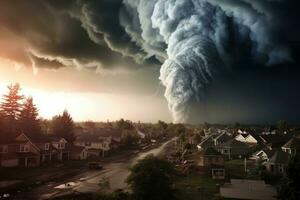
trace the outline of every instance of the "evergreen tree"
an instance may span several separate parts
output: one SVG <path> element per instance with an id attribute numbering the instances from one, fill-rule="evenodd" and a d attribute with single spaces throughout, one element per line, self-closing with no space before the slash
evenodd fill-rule
<path id="1" fill-rule="evenodd" d="M 7 133 L 13 133 L 17 134 L 19 130 L 19 126 L 18 121 L 19 120 L 22 106 L 21 101 L 22 101 L 24 97 L 20 93 L 21 89 L 19 84 L 15 84 L 13 85 L 9 85 L 8 88 L 8 94 L 5 94 L 0 105 L 0 109 L 3 116 L 3 118 L 5 122 L 5 128 L 4 128 Z"/>
<path id="2" fill-rule="evenodd" d="M 75 139 L 74 130 L 74 124 L 73 120 L 71 116 L 68 112 L 69 111 L 65 110 L 62 115 L 60 115 L 53 117 L 52 122 L 52 130 L 53 132 L 56 136 L 65 138 L 69 143 L 73 143 Z"/>
<path id="3" fill-rule="evenodd" d="M 41 129 L 40 122 L 38 118 L 38 110 L 36 106 L 33 102 L 33 98 L 31 97 L 30 97 L 26 99 L 22 106 L 22 109 L 20 115 L 20 125 L 21 131 L 25 133 L 26 134 L 39 134 L 41 133 Z"/>

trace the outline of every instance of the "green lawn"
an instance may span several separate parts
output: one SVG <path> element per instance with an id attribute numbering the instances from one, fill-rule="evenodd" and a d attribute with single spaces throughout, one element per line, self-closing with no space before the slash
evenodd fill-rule
<path id="1" fill-rule="evenodd" d="M 234 160 L 226 161 L 225 164 L 226 173 L 227 177 L 231 179 L 233 178 L 240 179 L 244 179 L 248 178 L 253 179 L 259 179 L 259 176 L 254 174 L 255 168 L 255 163 L 252 161 L 247 160 L 247 168 L 248 174 L 246 171 L 245 173 L 244 159 L 236 159 Z"/>
<path id="2" fill-rule="evenodd" d="M 0 181 L 15 180 L 24 180 L 28 181 L 37 180 L 40 178 L 46 177 L 48 175 L 52 176 L 51 175 L 55 176 L 56 175 L 60 172 L 66 172 L 74 170 L 83 168 L 87 165 L 85 162 L 81 161 L 67 161 L 62 164 L 51 164 L 43 166 L 37 167 L 27 168 L 23 167 L 5 168 L 0 168 Z"/>
<path id="3" fill-rule="evenodd" d="M 218 199 L 219 189 L 217 185 L 217 184 L 221 184 L 224 182 L 214 180 L 211 178 L 207 176 L 202 176 L 195 174 L 189 174 L 191 175 L 181 176 L 177 179 L 175 183 L 175 187 L 178 192 L 178 193 L 177 197 L 181 200 L 211 200 Z"/>

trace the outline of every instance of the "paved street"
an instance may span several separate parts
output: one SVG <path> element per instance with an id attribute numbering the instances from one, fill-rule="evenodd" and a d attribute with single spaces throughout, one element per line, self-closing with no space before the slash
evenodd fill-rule
<path id="1" fill-rule="evenodd" d="M 118 189 L 126 189 L 127 186 L 125 182 L 126 179 L 129 174 L 129 167 L 134 164 L 139 160 L 145 157 L 150 154 L 157 155 L 165 148 L 167 144 L 175 139 L 172 139 L 160 145 L 160 146 L 145 152 L 141 152 L 134 157 L 129 159 L 120 159 L 109 163 L 104 165 L 104 169 L 99 171 L 87 171 L 79 174 L 72 178 L 68 179 L 63 182 L 55 182 L 40 186 L 34 189 L 29 193 L 25 195 L 29 198 L 44 199 L 48 199 L 62 195 L 75 192 L 85 193 L 86 192 L 95 192 L 99 190 L 99 181 L 106 177 L 109 180 L 111 191 Z M 70 186 L 65 186 L 66 183 L 70 183 Z M 27 197 L 23 196 L 26 200 Z"/>

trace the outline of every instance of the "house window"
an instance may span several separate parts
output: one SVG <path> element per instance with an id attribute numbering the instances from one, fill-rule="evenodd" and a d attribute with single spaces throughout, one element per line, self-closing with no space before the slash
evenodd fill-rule
<path id="1" fill-rule="evenodd" d="M 85 146 L 91 146 L 91 142 L 85 142 Z"/>
<path id="2" fill-rule="evenodd" d="M 58 149 L 64 149 L 65 147 L 65 143 L 59 143 L 58 145 Z"/>
<path id="3" fill-rule="evenodd" d="M 19 147 L 19 152 L 28 152 L 29 150 L 28 146 L 21 144 Z"/>
<path id="4" fill-rule="evenodd" d="M 45 150 L 49 150 L 50 145 L 51 144 L 47 143 L 45 145 Z"/>
<path id="5" fill-rule="evenodd" d="M 1 146 L 0 147 L 0 153 L 7 153 L 8 151 L 8 146 L 7 145 L 3 145 Z"/>
<path id="6" fill-rule="evenodd" d="M 284 172 L 284 168 L 283 165 L 279 165 L 279 172 L 282 172 L 280 173 Z"/>

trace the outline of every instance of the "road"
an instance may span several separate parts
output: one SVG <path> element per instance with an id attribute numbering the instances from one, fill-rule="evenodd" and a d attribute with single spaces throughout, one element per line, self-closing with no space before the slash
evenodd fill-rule
<path id="1" fill-rule="evenodd" d="M 175 138 L 170 140 L 160 145 L 160 146 L 145 152 L 141 152 L 132 158 L 115 161 L 113 161 L 103 166 L 103 170 L 97 171 L 89 171 L 83 172 L 79 174 L 72 178 L 65 180 L 62 182 L 51 183 L 47 185 L 40 186 L 34 189 L 28 194 L 25 196 L 29 195 L 31 199 L 38 199 L 40 200 L 49 199 L 66 194 L 75 192 L 84 193 L 90 193 L 99 191 L 99 181 L 105 178 L 109 180 L 110 186 L 110 190 L 113 191 L 117 189 L 126 189 L 127 185 L 125 181 L 129 174 L 129 167 L 134 164 L 139 160 L 144 158 L 150 154 L 157 155 L 165 148 L 168 143 L 172 142 Z M 66 187 L 65 184 L 70 182 L 70 186 Z"/>

